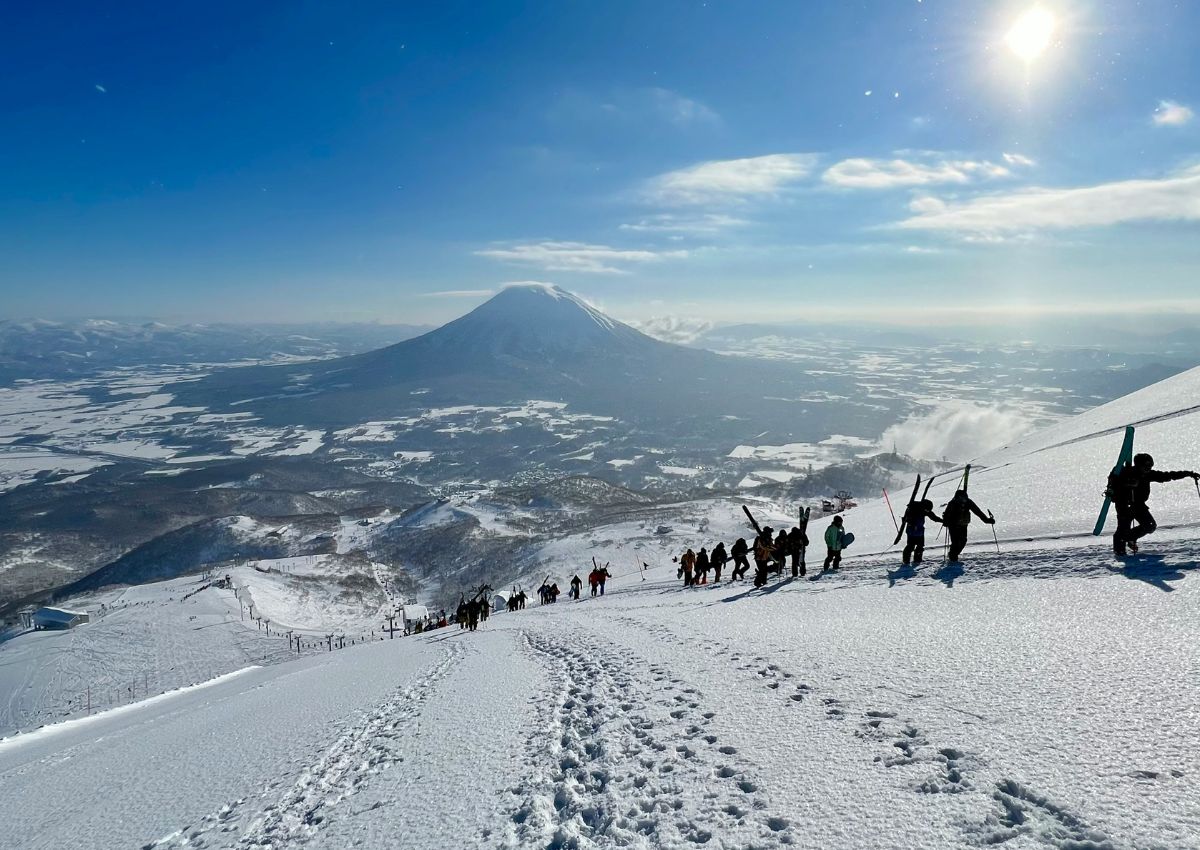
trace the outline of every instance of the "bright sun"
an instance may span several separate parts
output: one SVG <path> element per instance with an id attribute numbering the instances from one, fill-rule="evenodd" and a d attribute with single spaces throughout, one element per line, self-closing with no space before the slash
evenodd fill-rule
<path id="1" fill-rule="evenodd" d="M 1040 7 L 1035 7 L 1020 15 L 1008 32 L 1005 39 L 1010 49 L 1025 62 L 1032 62 L 1049 47 L 1056 28 L 1056 19 L 1052 13 Z"/>

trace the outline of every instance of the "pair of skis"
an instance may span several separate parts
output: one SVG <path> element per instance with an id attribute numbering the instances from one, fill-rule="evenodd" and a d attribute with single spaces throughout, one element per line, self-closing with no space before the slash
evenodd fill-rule
<path id="1" fill-rule="evenodd" d="M 807 529 L 811 512 L 811 507 L 806 507 L 799 510 L 799 529 L 805 540 L 807 537 Z M 799 567 L 793 567 L 793 577 L 797 577 L 800 569 L 806 571 L 806 567 L 805 563 L 807 546 L 802 544 L 799 555 Z"/>

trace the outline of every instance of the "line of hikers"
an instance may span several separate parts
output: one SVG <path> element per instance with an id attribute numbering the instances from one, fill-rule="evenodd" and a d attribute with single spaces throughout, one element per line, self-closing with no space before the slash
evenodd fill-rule
<path id="1" fill-rule="evenodd" d="M 755 564 L 754 587 L 764 586 L 770 573 L 781 575 L 789 562 L 793 578 L 807 575 L 805 557 L 810 542 L 806 530 L 798 526 L 776 532 L 767 525 L 755 537 L 752 545 L 741 536 L 726 550 L 724 542 L 718 542 L 710 552 L 705 546 L 697 552 L 690 548 L 677 558 L 677 576 L 686 587 L 708 584 L 711 571 L 713 583 L 720 583 L 725 567 L 733 562 L 728 581 L 743 580 L 749 571 L 751 556 Z M 1151 484 L 1192 478 L 1200 491 L 1200 473 L 1192 471 L 1157 471 L 1152 456 L 1142 452 L 1110 475 L 1106 492 L 1117 511 L 1117 528 L 1113 536 L 1114 553 L 1119 556 L 1138 552 L 1138 540 L 1156 530 L 1157 524 L 1147 505 Z M 958 489 L 938 517 L 929 498 L 912 499 L 907 505 L 902 516 L 905 544 L 901 556 L 904 565 L 923 563 L 927 520 L 941 524 L 947 535 L 946 561 L 958 562 L 967 543 L 972 516 L 991 526 L 997 522 L 991 511 L 984 512 L 963 489 Z M 836 571 L 840 567 L 842 551 L 854 538 L 846 532 L 843 516 L 836 514 L 823 535 L 827 553 L 821 571 Z M 471 600 L 461 599 L 455 619 L 461 628 L 473 630 L 488 617 L 489 607 L 483 589 Z M 612 577 L 608 565 L 595 564 L 587 579 L 593 597 L 604 595 L 606 580 Z M 555 603 L 560 593 L 557 583 L 548 579 L 537 589 L 542 605 Z M 508 611 L 524 609 L 527 595 L 522 590 L 508 597 Z M 577 573 L 570 581 L 569 597 L 579 601 L 583 582 Z"/>
<path id="2" fill-rule="evenodd" d="M 772 528 L 764 527 L 754 540 L 753 548 L 741 537 L 727 551 L 722 541 L 710 552 L 704 547 L 697 553 L 690 548 L 679 558 L 677 575 L 686 587 L 707 584 L 710 570 L 715 582 L 720 582 L 725 565 L 732 559 L 734 567 L 729 580 L 742 579 L 749 570 L 748 555 L 752 552 L 756 567 L 754 585 L 763 586 L 770 571 L 780 575 L 790 557 L 793 577 L 806 575 L 805 556 L 809 541 L 806 531 L 795 525 L 789 532 L 781 530 L 775 536 Z M 1133 457 L 1132 462 L 1110 475 L 1106 492 L 1117 511 L 1117 527 L 1113 537 L 1114 553 L 1119 556 L 1138 552 L 1138 540 L 1156 530 L 1157 524 L 1147 505 L 1151 484 L 1192 478 L 1200 494 L 1200 473 L 1191 470 L 1155 471 L 1153 457 L 1145 452 Z M 905 541 L 901 556 L 904 565 L 923 563 L 927 520 L 941 524 L 947 536 L 946 561 L 957 564 L 968 541 L 972 515 L 987 525 L 995 525 L 996 520 L 991 511 L 982 510 L 964 489 L 957 489 L 939 517 L 934 511 L 934 503 L 928 498 L 913 499 L 906 507 L 902 518 Z M 841 553 L 852 537 L 847 535 L 842 515 L 834 516 L 824 535 L 827 552 L 822 571 L 838 570 L 841 560 Z"/>
<path id="3" fill-rule="evenodd" d="M 607 564 L 602 567 L 596 564 L 588 576 L 588 582 L 592 597 L 604 596 L 606 581 L 612 577 Z M 561 591 L 556 582 L 550 582 L 549 578 L 539 587 L 538 592 L 542 605 L 556 603 Z M 569 597 L 575 600 L 579 600 L 583 583 L 578 574 L 575 574 L 570 581 Z"/>
<path id="4" fill-rule="evenodd" d="M 768 526 L 762 528 L 751 545 L 741 537 L 726 551 L 724 542 L 718 542 L 711 552 L 704 546 L 697 552 L 690 548 L 675 560 L 678 564 L 677 576 L 686 587 L 708 584 L 710 571 L 714 582 L 720 582 L 726 565 L 732 560 L 733 569 L 729 576 L 730 581 L 742 580 L 750 570 L 749 558 L 751 554 L 755 563 L 754 587 L 764 586 L 770 573 L 781 575 L 790 561 L 792 577 L 806 576 L 806 552 L 810 543 L 806 530 L 796 526 L 776 533 Z M 985 514 L 964 490 L 957 490 L 939 518 L 933 511 L 933 503 L 927 499 L 913 500 L 906 508 L 904 519 L 907 538 L 901 557 L 905 564 L 923 562 L 926 518 L 942 524 L 950 537 L 946 558 L 956 562 L 966 544 L 972 513 L 988 525 L 996 522 L 990 512 Z M 847 533 L 842 515 L 835 515 L 823 536 L 826 552 L 821 572 L 838 570 L 841 564 L 842 552 L 854 537 Z"/>
<path id="5" fill-rule="evenodd" d="M 957 562 L 968 541 L 968 532 L 972 513 L 986 524 L 995 525 L 995 519 L 990 511 L 986 513 L 970 498 L 965 490 L 959 489 L 945 506 L 941 518 L 934 513 L 932 501 L 926 498 L 914 500 L 908 504 L 902 518 L 906 541 L 902 554 L 902 564 L 920 564 L 923 559 L 925 544 L 925 527 L 927 518 L 942 525 L 948 536 L 948 548 L 945 554 L 947 562 Z"/>
<path id="6" fill-rule="evenodd" d="M 744 538 L 739 538 L 726 550 L 724 542 L 718 542 L 710 552 L 703 546 L 698 553 L 690 548 L 675 561 L 679 564 L 676 577 L 682 579 L 685 587 L 708 584 L 708 573 L 713 571 L 713 582 L 719 583 L 726 565 L 732 561 L 733 567 L 728 580 L 735 581 L 744 579 L 750 568 L 749 558 L 752 554 L 756 566 L 754 582 L 756 587 L 765 584 L 770 571 L 781 575 L 790 558 L 793 577 L 806 575 L 805 555 L 809 542 L 806 532 L 795 525 L 789 532 L 781 529 L 776 536 L 772 527 L 763 527 L 754 540 L 753 548 Z M 840 552 L 840 538 L 834 540 L 833 546 Z M 825 568 L 830 568 L 830 559 L 827 558 Z M 841 516 L 835 518 L 835 522 L 840 524 Z"/>
<path id="7" fill-rule="evenodd" d="M 486 591 L 482 590 L 469 601 L 462 596 L 456 610 L 455 620 L 458 624 L 460 629 L 476 630 L 481 622 L 486 622 L 490 612 L 490 606 Z"/>
<path id="8" fill-rule="evenodd" d="M 1151 483 L 1163 483 L 1190 478 L 1195 482 L 1200 494 L 1200 473 L 1189 470 L 1161 471 L 1154 469 L 1154 459 L 1149 453 L 1139 453 L 1117 471 L 1110 473 L 1105 494 L 1112 502 L 1117 514 L 1117 526 L 1112 538 L 1114 554 L 1119 557 L 1138 552 L 1138 540 L 1156 530 L 1157 524 L 1148 507 Z M 958 562 L 968 539 L 968 530 L 972 513 L 989 526 L 997 522 L 990 511 L 985 514 L 964 490 L 959 489 L 938 517 L 933 510 L 933 503 L 928 499 L 915 500 L 908 505 L 903 517 L 907 536 L 902 558 L 904 564 L 921 563 L 925 544 L 925 519 L 943 524 L 948 536 L 947 562 Z"/>

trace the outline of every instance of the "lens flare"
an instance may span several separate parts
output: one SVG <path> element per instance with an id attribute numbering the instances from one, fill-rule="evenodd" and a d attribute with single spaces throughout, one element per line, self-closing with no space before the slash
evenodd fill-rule
<path id="1" fill-rule="evenodd" d="M 1010 49 L 1019 57 L 1027 63 L 1036 59 L 1051 45 L 1057 24 L 1055 16 L 1047 10 L 1039 7 L 1035 7 L 1022 14 L 1008 31 L 1005 40 Z"/>

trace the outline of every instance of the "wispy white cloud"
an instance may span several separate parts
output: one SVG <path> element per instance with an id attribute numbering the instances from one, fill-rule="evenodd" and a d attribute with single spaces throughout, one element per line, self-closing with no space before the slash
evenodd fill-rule
<path id="1" fill-rule="evenodd" d="M 1175 127 L 1182 126 L 1190 122 L 1194 117 L 1193 109 L 1174 101 L 1162 100 L 1152 115 L 1152 121 L 1157 126 L 1164 126 Z"/>
<path id="2" fill-rule="evenodd" d="M 1037 164 L 1035 160 L 1022 154 L 1016 153 L 1009 153 L 1007 152 L 1002 154 L 1003 158 L 1009 165 L 1025 167 L 1031 167 Z"/>
<path id="3" fill-rule="evenodd" d="M 1166 178 L 1118 181 L 1087 187 L 1053 189 L 1035 188 L 982 196 L 965 201 L 948 203 L 928 196 L 914 199 L 909 208 L 916 214 L 898 223 L 904 229 L 947 232 L 984 240 L 1032 231 L 1098 227 L 1137 221 L 1200 221 L 1200 168 L 1194 168 Z"/>
<path id="4" fill-rule="evenodd" d="M 426 292 L 417 294 L 421 297 L 454 298 L 469 298 L 486 297 L 495 294 L 496 290 L 492 289 L 472 289 L 470 290 L 449 290 Z"/>
<path id="5" fill-rule="evenodd" d="M 784 153 L 737 159 L 708 161 L 660 175 L 648 181 L 643 191 L 644 197 L 652 202 L 669 205 L 689 205 L 736 201 L 776 195 L 788 186 L 809 176 L 817 163 L 817 155 L 808 153 Z"/>
<path id="6" fill-rule="evenodd" d="M 865 158 L 850 158 L 838 162 L 825 171 L 822 179 L 828 184 L 844 188 L 883 189 L 939 184 L 966 184 L 976 180 L 1010 176 L 1009 170 L 1003 166 L 988 161 L 939 159 L 926 161 L 914 159 L 895 158 L 889 160 Z"/>
<path id="7" fill-rule="evenodd" d="M 942 249 L 923 246 L 909 245 L 903 248 L 904 253 L 916 255 L 930 255 L 943 253 Z"/>
<path id="8" fill-rule="evenodd" d="M 709 214 L 690 216 L 683 216 L 671 214 L 660 214 L 641 218 L 635 222 L 620 224 L 619 229 L 628 231 L 657 233 L 710 235 L 733 228 L 745 226 L 750 223 L 745 219 L 723 214 Z"/>
<path id="9" fill-rule="evenodd" d="M 717 125 L 721 121 L 719 114 L 707 104 L 666 88 L 658 87 L 620 88 L 600 94 L 591 91 L 569 90 L 561 93 L 551 106 L 550 117 L 560 120 L 603 124 L 626 123 L 666 122 L 681 127 L 698 128 L 703 125 Z"/>
<path id="10" fill-rule="evenodd" d="M 515 244 L 476 251 L 477 255 L 551 271 L 559 271 L 610 274 L 628 274 L 628 266 L 656 262 L 666 259 L 682 258 L 688 256 L 688 250 L 665 251 L 640 249 L 621 249 L 603 245 L 566 241 L 543 241 L 533 243 Z"/>
<path id="11" fill-rule="evenodd" d="M 659 115 L 672 123 L 679 125 L 687 125 L 720 122 L 720 117 L 712 108 L 701 102 L 664 88 L 652 87 L 634 92 L 635 99 L 646 98 Z"/>
<path id="12" fill-rule="evenodd" d="M 106 87 L 100 84 L 95 84 L 94 86 L 95 90 L 101 93 L 107 93 Z"/>

